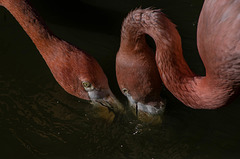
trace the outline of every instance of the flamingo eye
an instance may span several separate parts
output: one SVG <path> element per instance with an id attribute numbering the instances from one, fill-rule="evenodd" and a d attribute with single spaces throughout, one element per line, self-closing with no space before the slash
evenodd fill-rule
<path id="1" fill-rule="evenodd" d="M 125 88 L 123 88 L 122 91 L 124 94 L 128 94 L 128 90 Z"/>
<path id="2" fill-rule="evenodd" d="M 87 81 L 83 81 L 82 84 L 82 85 L 84 88 L 84 89 L 88 91 L 93 89 L 93 87 L 91 83 Z"/>

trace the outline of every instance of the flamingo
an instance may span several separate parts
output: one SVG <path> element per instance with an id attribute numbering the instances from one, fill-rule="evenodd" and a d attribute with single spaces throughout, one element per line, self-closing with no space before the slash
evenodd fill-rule
<path id="1" fill-rule="evenodd" d="M 150 115 L 159 114 L 163 109 L 163 105 L 159 96 L 162 82 L 169 91 L 178 99 L 187 106 L 196 109 L 215 109 L 227 105 L 235 97 L 239 94 L 240 86 L 240 0 L 205 0 L 201 12 L 199 19 L 197 33 L 197 42 L 199 53 L 205 67 L 206 72 L 206 76 L 199 76 L 192 72 L 184 59 L 182 51 L 181 39 L 176 27 L 164 14 L 161 10 L 148 8 L 146 9 L 137 9 L 129 13 L 123 22 L 122 26 L 120 47 L 117 54 L 116 61 L 116 73 L 119 86 L 123 94 L 127 97 L 129 102 L 132 107 Z M 155 60 L 153 52 L 147 44 L 145 38 L 146 34 L 153 38 L 156 45 L 156 49 Z"/>
<path id="2" fill-rule="evenodd" d="M 4 7 L 12 14 L 22 27 L 31 39 L 35 45 L 45 61 L 53 75 L 56 80 L 63 89 L 70 94 L 79 98 L 90 101 L 95 106 L 105 108 L 114 112 L 121 112 L 123 108 L 120 102 L 116 98 L 111 91 L 108 84 L 108 80 L 101 67 L 98 63 L 94 58 L 83 51 L 63 40 L 54 35 L 47 27 L 43 21 L 30 4 L 27 0 L 0 0 L 0 5 Z"/>

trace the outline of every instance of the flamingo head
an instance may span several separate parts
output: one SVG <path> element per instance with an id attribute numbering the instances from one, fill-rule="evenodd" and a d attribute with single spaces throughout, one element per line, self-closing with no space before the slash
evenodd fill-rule
<path id="1" fill-rule="evenodd" d="M 143 51 L 137 50 L 137 53 L 131 50 L 124 50 L 121 48 L 118 53 L 116 59 L 116 70 L 117 80 L 120 88 L 122 92 L 127 98 L 129 102 L 130 107 L 138 118 L 143 121 L 149 123 L 157 122 L 158 123 L 162 121 L 162 117 L 165 107 L 165 102 L 160 96 L 161 91 L 162 83 L 155 61 L 153 51 L 145 47 Z"/>
<path id="2" fill-rule="evenodd" d="M 123 111 L 123 107 L 122 105 L 114 95 L 111 90 L 108 83 L 108 80 L 105 74 L 99 64 L 93 59 L 91 63 L 91 67 L 87 67 L 87 71 L 82 71 L 80 75 L 79 73 L 80 87 L 80 91 L 76 93 L 78 97 L 90 101 L 94 106 L 98 106 L 107 108 L 111 111 L 115 113 L 118 113 Z"/>
<path id="3" fill-rule="evenodd" d="M 162 122 L 162 119 L 165 108 L 166 102 L 159 96 L 155 96 L 155 93 L 153 89 L 151 90 L 152 92 L 147 93 L 143 91 L 144 92 L 139 91 L 139 89 L 137 88 L 132 89 L 131 86 L 129 87 L 122 87 L 122 93 L 127 97 L 129 104 L 130 107 L 134 114 L 142 121 L 146 123 L 156 124 Z M 140 89 L 144 89 L 142 86 Z"/>
<path id="4" fill-rule="evenodd" d="M 104 72 L 101 67 L 95 59 L 89 55 L 85 54 L 84 52 L 80 52 L 80 54 L 78 50 L 71 53 L 71 56 L 67 57 L 56 58 L 53 60 L 47 61 L 51 58 L 45 58 L 52 73 L 57 81 L 62 87 L 65 91 L 72 95 L 77 97 L 88 101 L 96 107 L 105 108 L 106 112 L 110 112 L 119 113 L 123 111 L 123 107 L 121 103 L 117 99 L 112 92 L 108 84 L 108 80 Z"/>
<path id="5" fill-rule="evenodd" d="M 110 112 L 111 111 L 115 113 L 118 113 L 123 111 L 123 107 L 122 105 L 117 99 L 111 91 L 108 85 L 108 83 L 106 83 L 103 85 L 100 83 L 92 82 L 92 80 L 88 79 L 90 80 L 85 80 L 81 82 L 83 90 L 82 95 L 84 95 L 86 100 L 91 101 L 89 102 L 95 106 L 98 106 L 107 108 Z"/>
<path id="6" fill-rule="evenodd" d="M 103 82 L 103 83 L 94 81 L 92 80 L 91 79 L 82 81 L 82 86 L 83 90 L 82 95 L 86 96 L 86 100 L 90 101 L 90 103 L 94 106 L 93 115 L 94 116 L 99 118 L 99 117 L 111 122 L 114 118 L 116 113 L 122 113 L 124 110 L 122 105 L 113 94 L 110 89 L 106 80 L 104 83 L 102 80 L 107 78 L 100 78 L 99 80 Z"/>

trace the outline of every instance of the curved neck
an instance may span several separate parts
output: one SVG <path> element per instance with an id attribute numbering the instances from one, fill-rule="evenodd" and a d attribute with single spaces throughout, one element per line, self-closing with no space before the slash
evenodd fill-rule
<path id="1" fill-rule="evenodd" d="M 0 5 L 4 6 L 14 17 L 18 21 L 21 26 L 31 39 L 44 59 L 52 73 L 57 82 L 69 93 L 80 98 L 87 99 L 89 98 L 83 93 L 83 88 L 79 87 L 79 83 L 78 78 L 81 78 L 83 73 L 80 68 L 85 68 L 89 61 L 95 61 L 93 58 L 82 51 L 71 45 L 65 41 L 60 39 L 51 33 L 41 18 L 31 6 L 28 2 L 28 0 L 0 0 Z"/>
<path id="2" fill-rule="evenodd" d="M 207 76 L 203 77 L 196 76 L 191 70 L 184 59 L 182 52 L 181 41 L 180 35 L 176 29 L 174 24 L 159 10 L 155 10 L 147 9 L 143 10 L 139 9 L 132 12 L 128 16 L 123 23 L 121 45 L 125 45 L 125 47 L 121 46 L 121 48 L 125 48 L 127 45 L 127 48 L 135 47 L 140 44 L 146 45 L 145 39 L 143 38 L 144 34 L 150 35 L 154 40 L 156 44 L 156 63 L 158 67 L 159 72 L 163 82 L 168 89 L 172 94 L 186 105 L 194 108 L 198 108 L 213 109 L 225 105 L 232 91 L 230 90 L 226 92 L 222 87 L 226 86 L 220 86 L 221 82 L 211 78 Z M 133 45 L 135 42 L 135 46 Z"/>
<path id="3" fill-rule="evenodd" d="M 31 39 L 38 49 L 42 55 L 44 54 L 44 51 L 41 52 L 41 48 L 46 48 L 49 44 L 50 40 L 54 37 L 48 29 L 44 22 L 43 22 L 36 12 L 31 6 L 27 0 L 1 0 L 2 5 L 10 12 L 19 23 Z"/>

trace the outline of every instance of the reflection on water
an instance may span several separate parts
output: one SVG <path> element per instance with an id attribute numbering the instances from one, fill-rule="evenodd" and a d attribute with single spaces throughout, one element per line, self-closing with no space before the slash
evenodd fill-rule
<path id="1" fill-rule="evenodd" d="M 162 125 L 151 126 L 142 124 L 129 112 L 124 115 L 119 115 L 110 123 L 100 119 L 94 108 L 86 102 L 73 97 L 65 92 L 55 81 L 46 65 L 32 43 L 12 17 L 4 9 L 0 7 L 0 135 L 0 158 L 14 159 L 19 158 L 72 159 L 98 158 L 145 159 L 197 159 L 208 158 L 212 159 L 239 158 L 240 134 L 239 98 L 227 107 L 216 110 L 194 110 L 184 106 L 168 92 L 164 91 L 167 101 L 167 105 Z M 93 10 L 97 17 L 102 15 L 106 17 L 99 26 L 90 19 L 86 23 L 80 18 L 89 15 L 76 13 L 83 11 L 71 10 L 71 5 L 48 4 L 50 1 L 40 0 L 32 0 L 41 14 L 49 21 L 50 28 L 58 35 L 82 48 L 94 56 L 102 66 L 109 79 L 110 86 L 118 97 L 122 98 L 122 102 L 126 102 L 119 92 L 115 77 L 114 62 L 119 43 L 120 26 L 123 18 L 128 11 L 141 5 L 138 1 L 125 2 L 123 6 L 122 1 L 118 3 L 106 0 L 101 1 L 109 4 L 103 6 L 90 0 L 86 2 L 82 0 L 89 11 Z M 167 14 L 177 25 L 183 39 L 184 55 L 191 68 L 197 73 L 203 74 L 204 72 L 201 62 L 197 54 L 195 38 L 196 22 L 202 2 L 195 0 L 166 0 L 158 1 L 151 0 L 143 3 L 143 7 L 153 6 L 164 9 Z M 78 20 L 69 18 L 71 13 L 76 14 Z"/>

